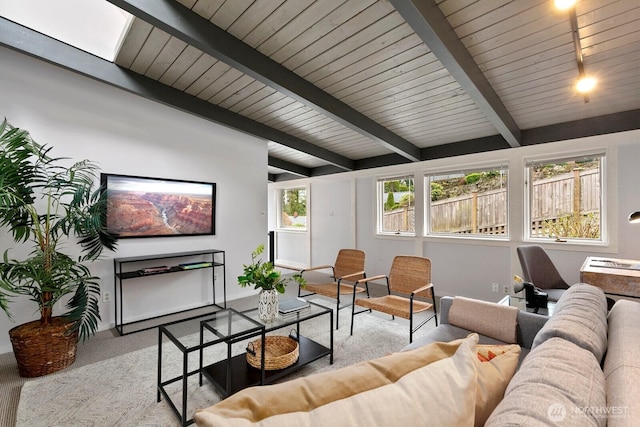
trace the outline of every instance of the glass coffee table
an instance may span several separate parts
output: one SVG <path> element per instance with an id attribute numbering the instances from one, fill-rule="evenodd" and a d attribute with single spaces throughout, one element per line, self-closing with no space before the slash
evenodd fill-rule
<path id="1" fill-rule="evenodd" d="M 207 379 L 224 398 L 238 391 L 251 386 L 270 384 L 312 362 L 328 355 L 330 364 L 333 364 L 333 322 L 332 309 L 310 302 L 310 307 L 267 323 L 259 321 L 257 308 L 242 312 L 230 308 L 173 322 L 159 326 L 158 355 L 157 401 L 163 396 L 183 426 L 192 424 L 193 420 L 187 418 L 188 377 L 199 374 L 199 386 L 203 385 L 203 377 Z M 280 370 L 264 370 L 264 363 L 260 369 L 252 367 L 247 361 L 245 350 L 239 352 L 234 344 L 257 338 L 265 343 L 265 335 L 285 328 L 295 330 L 295 336 L 299 345 L 299 359 L 292 365 Z M 328 342 L 323 344 L 304 336 L 304 323 L 322 316 L 328 316 Z M 172 378 L 163 379 L 163 374 L 171 370 L 163 365 L 163 342 L 173 346 L 181 352 L 182 366 L 179 374 L 168 375 Z M 211 358 L 210 349 L 219 344 L 226 344 L 226 355 L 207 365 L 205 360 Z M 168 385 L 180 382 L 182 387 L 180 406 L 176 405 L 167 389 Z M 190 355 L 192 365 L 198 364 L 197 368 L 189 368 Z M 264 345 L 262 345 L 263 352 L 260 360 L 264 361 Z"/>
<path id="2" fill-rule="evenodd" d="M 275 331 L 287 328 L 295 328 L 295 335 L 291 336 L 298 340 L 299 350 L 299 356 L 297 361 L 284 369 L 274 370 L 257 369 L 248 364 L 245 352 L 234 356 L 228 351 L 227 358 L 206 366 L 201 366 L 200 371 L 216 388 L 225 397 L 250 386 L 270 384 L 290 373 L 295 371 L 308 364 L 325 356 L 329 355 L 330 364 L 333 364 L 333 322 L 332 309 L 310 302 L 310 307 L 286 316 L 278 317 L 274 322 L 264 323 L 259 319 L 257 308 L 239 313 L 264 327 L 263 340 L 265 335 Z M 301 326 L 306 322 L 322 316 L 328 316 L 329 342 L 324 344 L 319 343 L 301 334 Z M 203 342 L 208 341 L 210 335 L 218 335 L 222 333 L 209 321 L 202 321 Z M 264 352 L 260 360 L 264 361 Z M 251 336 L 258 336 L 254 332 Z M 260 347 L 264 351 L 264 344 Z"/>
<path id="3" fill-rule="evenodd" d="M 160 402 L 162 395 L 183 426 L 192 424 L 193 420 L 187 418 L 188 378 L 196 374 L 201 374 L 200 370 L 203 352 L 207 348 L 222 343 L 226 343 L 229 353 L 232 344 L 248 337 L 264 334 L 264 326 L 257 322 L 233 309 L 224 309 L 216 312 L 204 314 L 158 326 L 158 361 L 157 384 L 157 401 Z M 167 363 L 163 358 L 163 354 L 170 354 L 172 349 L 167 347 L 163 353 L 163 341 L 166 337 L 164 344 L 172 344 L 181 354 L 182 366 L 179 370 L 174 366 L 162 366 Z M 172 398 L 168 386 L 181 381 L 181 401 L 178 407 Z M 203 322 L 208 322 L 211 328 L 215 328 L 222 332 L 218 335 L 203 335 L 201 331 Z M 163 373 L 168 376 L 171 378 L 163 379 Z M 198 369 L 193 368 L 197 363 Z M 203 381 L 200 377 L 200 386 Z M 190 355 L 192 368 L 190 368 Z"/>
<path id="4" fill-rule="evenodd" d="M 547 306 L 538 308 L 539 309 L 526 307 L 526 298 L 519 296 L 507 295 L 498 302 L 500 304 L 513 306 L 518 308 L 522 311 L 525 311 L 546 316 L 552 316 L 557 302 L 548 301 Z"/>

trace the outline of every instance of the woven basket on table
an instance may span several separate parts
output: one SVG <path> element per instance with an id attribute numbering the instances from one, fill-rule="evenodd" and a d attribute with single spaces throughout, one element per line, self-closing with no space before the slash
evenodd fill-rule
<path id="1" fill-rule="evenodd" d="M 274 335 L 265 337 L 265 355 L 264 370 L 276 370 L 283 369 L 293 364 L 298 360 L 299 354 L 299 347 L 298 343 L 295 339 L 288 336 L 280 336 Z M 262 339 L 258 339 L 249 343 L 246 355 L 248 363 L 255 368 L 261 369 L 261 357 Z"/>

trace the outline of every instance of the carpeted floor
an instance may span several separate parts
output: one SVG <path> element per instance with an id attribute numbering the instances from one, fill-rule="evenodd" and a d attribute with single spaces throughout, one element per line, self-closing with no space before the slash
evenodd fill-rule
<path id="1" fill-rule="evenodd" d="M 160 403 L 156 403 L 157 359 L 157 344 L 150 347 L 70 371 L 27 382 L 22 389 L 16 423 L 17 427 L 58 426 L 72 427 L 89 426 L 128 426 L 132 425 L 177 426 L 179 422 L 163 398 Z M 290 380 L 299 376 L 336 369 L 362 361 L 386 355 L 402 348 L 408 341 L 408 326 L 406 322 L 370 315 L 361 315 L 356 321 L 357 333 L 350 337 L 348 326 L 334 332 L 334 365 L 329 365 L 328 356 L 316 361 L 284 379 Z M 205 379 L 203 387 L 198 387 L 198 375 L 189 378 L 187 414 L 192 414 L 196 408 L 208 406 L 220 400 L 220 396 Z M 182 355 L 172 344 L 166 343 L 163 347 L 163 380 L 179 375 L 182 366 Z M 301 334 L 328 344 L 328 321 L 319 319 L 301 325 Z M 206 356 L 212 361 L 224 359 L 227 346 L 219 345 L 208 349 Z M 168 387 L 174 403 L 180 408 L 181 402 L 181 382 Z M 189 369 L 197 367 L 198 353 L 193 351 Z M 247 343 L 238 343 L 235 347 L 233 354 L 241 354 Z M 197 344 L 198 334 L 191 336 Z"/>
<path id="2" fill-rule="evenodd" d="M 78 345 L 76 360 L 73 365 L 67 368 L 65 372 L 77 369 L 88 365 L 152 346 L 157 345 L 157 328 L 119 337 L 115 329 L 106 330 L 99 332 L 87 341 Z M 22 378 L 18 374 L 18 369 L 13 353 L 0 354 L 0 426 L 14 426 L 16 422 L 16 416 L 21 389 L 26 382 L 34 380 Z M 252 308 L 256 304 L 255 297 L 248 297 L 228 302 L 228 306 L 241 310 Z M 291 293 L 292 297 L 297 290 L 287 289 L 287 296 Z"/>
<path id="3" fill-rule="evenodd" d="M 157 328 L 121 337 L 112 330 L 100 332 L 85 344 L 79 346 L 77 359 L 73 366 L 60 373 L 43 378 L 26 380 L 18 376 L 16 363 L 12 353 L 0 355 L 0 425 L 7 426 L 16 425 L 20 394 L 24 384 L 29 383 L 25 388 L 25 396 L 31 392 L 36 399 L 28 403 L 23 402 L 24 424 L 22 417 L 19 425 L 35 426 L 40 425 L 73 425 L 68 422 L 57 424 L 50 417 L 40 418 L 30 415 L 34 408 L 44 407 L 40 402 L 59 396 L 58 390 L 63 386 L 66 376 L 81 378 L 80 383 L 88 384 L 89 388 L 85 392 L 88 404 L 94 404 L 101 401 L 96 391 L 96 383 L 84 376 L 89 372 L 99 378 L 109 378 L 109 371 L 127 372 L 127 365 L 135 365 L 139 367 L 130 372 L 142 372 L 140 359 L 153 369 L 151 390 L 135 392 L 129 387 L 136 382 L 132 376 L 126 377 L 119 394 L 145 394 L 144 398 L 151 401 L 153 406 L 169 411 L 165 403 L 155 404 L 155 374 L 157 354 Z M 329 366 L 327 357 L 307 367 L 296 375 L 307 375 L 319 370 L 332 369 L 400 349 L 407 343 L 407 325 L 401 320 L 381 322 L 379 317 L 371 326 L 367 320 L 360 320 L 370 315 L 362 315 L 356 321 L 356 331 L 353 339 L 348 340 L 349 326 L 348 310 L 343 310 L 342 326 L 338 333 L 344 334 L 342 344 L 336 333 L 335 351 L 336 359 L 333 366 Z M 230 302 L 229 306 L 242 310 L 250 308 L 255 305 L 255 296 Z M 76 425 L 130 425 L 132 424 L 115 421 L 111 423 L 94 423 L 86 420 Z M 171 415 L 169 419 L 154 425 L 176 425 L 177 420 Z M 384 333 L 377 337 L 371 336 L 371 331 L 380 329 Z M 388 325 L 391 331 L 396 330 L 390 335 L 384 335 L 387 326 L 380 328 L 381 325 Z M 207 396 L 215 396 L 215 392 L 211 390 L 212 395 L 203 387 L 202 392 Z M 375 352 L 364 349 L 367 344 L 373 344 Z M 48 394 L 38 381 L 47 382 Z M 293 296 L 293 290 L 288 290 L 282 298 Z M 342 350 L 344 355 L 338 357 Z M 111 406 L 111 411 L 117 410 Z M 358 339 L 363 343 L 357 344 Z"/>

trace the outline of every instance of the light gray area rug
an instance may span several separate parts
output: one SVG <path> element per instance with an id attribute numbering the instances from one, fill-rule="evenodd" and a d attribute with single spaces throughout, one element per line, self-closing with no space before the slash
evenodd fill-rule
<path id="1" fill-rule="evenodd" d="M 27 381 L 21 390 L 16 427 L 59 426 L 180 426 L 179 422 L 163 397 L 161 403 L 156 403 L 157 363 L 157 345 L 145 348 L 70 371 Z M 408 322 L 401 319 L 392 320 L 388 317 L 381 317 L 374 314 L 361 314 L 355 318 L 354 335 L 350 337 L 348 315 L 344 316 L 340 331 L 334 331 L 334 364 L 329 366 L 329 355 L 282 379 L 284 381 L 298 377 L 340 368 L 365 360 L 383 356 L 399 350 L 408 344 Z M 189 377 L 188 398 L 188 419 L 196 409 L 209 406 L 220 400 L 220 396 L 205 378 L 203 387 L 198 387 L 198 374 Z M 164 343 L 163 348 L 163 380 L 175 377 L 182 371 L 182 355 L 171 343 Z M 301 334 L 328 345 L 329 329 L 326 316 L 301 324 Z M 212 347 L 205 353 L 206 363 L 224 359 L 227 345 L 221 344 Z M 176 406 L 181 407 L 181 381 L 168 387 Z M 189 363 L 189 371 L 198 367 L 197 352 L 192 352 Z M 232 354 L 240 354 L 246 346 L 246 342 L 234 345 Z M 419 336 L 435 325 L 431 322 L 418 331 Z M 277 334 L 286 335 L 289 331 L 281 330 Z M 197 341 L 199 336 L 194 335 L 193 339 Z"/>

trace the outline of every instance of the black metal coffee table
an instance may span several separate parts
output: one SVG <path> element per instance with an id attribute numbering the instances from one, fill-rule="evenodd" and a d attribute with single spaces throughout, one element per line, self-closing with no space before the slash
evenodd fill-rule
<path id="1" fill-rule="evenodd" d="M 290 366 L 283 369 L 265 371 L 264 367 L 257 369 L 248 364 L 245 353 L 233 356 L 229 348 L 226 360 L 222 360 L 200 368 L 203 375 L 226 397 L 243 389 L 252 386 L 270 384 L 288 374 L 297 370 L 306 365 L 327 355 L 330 357 L 330 364 L 333 364 L 333 324 L 332 309 L 310 302 L 310 307 L 285 317 L 278 317 L 275 322 L 265 323 L 259 320 L 257 309 L 246 311 L 241 314 L 264 326 L 264 334 L 295 326 L 299 347 L 299 359 Z M 302 323 L 323 316 L 329 316 L 329 345 L 324 345 L 306 337 L 300 331 Z M 207 335 L 220 335 L 220 331 L 208 321 L 202 321 L 204 341 L 208 340 Z M 257 333 L 248 333 L 245 338 L 251 336 L 257 336 Z M 264 339 L 261 347 L 264 352 Z M 264 353 L 260 359 L 264 362 Z"/>
<path id="2" fill-rule="evenodd" d="M 183 426 L 192 424 L 193 420 L 187 418 L 188 377 L 199 373 L 199 385 L 202 386 L 202 377 L 206 377 L 224 398 L 249 386 L 269 384 L 326 355 L 330 355 L 330 364 L 333 364 L 333 318 L 331 309 L 311 302 L 310 307 L 282 318 L 270 323 L 259 321 L 257 308 L 240 313 L 233 309 L 226 309 L 169 323 L 159 326 L 158 357 L 157 401 L 164 397 Z M 295 328 L 299 346 L 299 358 L 293 365 L 280 370 L 268 371 L 252 367 L 247 361 L 245 351 L 234 355 L 232 349 L 233 344 L 260 336 L 262 340 L 262 361 L 264 361 L 264 344 L 266 334 L 285 328 Z M 162 353 L 163 336 L 182 353 L 182 369 L 180 374 L 166 380 L 162 379 L 163 367 Z M 325 346 L 301 334 L 301 324 L 322 316 L 328 316 L 329 343 Z M 207 349 L 224 342 L 227 346 L 226 358 L 210 364 L 205 364 Z M 165 387 L 176 382 L 182 382 L 182 396 L 180 408 L 174 403 Z M 198 368 L 189 370 L 189 355 L 198 351 Z"/>
<path id="3" fill-rule="evenodd" d="M 199 352 L 198 357 L 200 367 L 204 349 L 220 343 L 227 343 L 229 349 L 232 344 L 249 336 L 264 335 L 264 326 L 232 309 L 224 309 L 216 312 L 192 317 L 165 324 L 159 326 L 158 351 L 157 399 L 158 403 L 163 395 L 183 427 L 193 423 L 193 419 L 187 419 L 187 382 L 189 377 L 196 374 L 200 374 L 200 369 L 189 369 L 189 356 L 195 352 Z M 163 380 L 163 335 L 182 353 L 182 368 L 180 374 L 167 379 Z M 181 381 L 182 391 L 180 408 L 174 403 L 166 386 Z M 206 320 L 211 326 L 223 331 L 222 336 L 197 334 L 202 330 L 202 325 Z M 202 382 L 200 378 L 200 386 Z"/>

